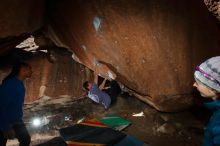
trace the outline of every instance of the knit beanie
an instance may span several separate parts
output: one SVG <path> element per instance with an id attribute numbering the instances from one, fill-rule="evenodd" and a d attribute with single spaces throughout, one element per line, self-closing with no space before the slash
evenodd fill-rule
<path id="1" fill-rule="evenodd" d="M 195 71 L 194 74 L 195 80 L 201 83 L 210 89 L 216 91 L 214 92 L 220 93 L 220 56 L 216 56 L 218 57 L 213 57 L 207 60 L 198 66 L 197 66 Z"/>

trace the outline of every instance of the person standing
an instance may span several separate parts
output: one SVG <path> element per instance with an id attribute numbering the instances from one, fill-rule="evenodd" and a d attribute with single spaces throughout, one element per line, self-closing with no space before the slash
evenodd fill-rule
<path id="1" fill-rule="evenodd" d="M 25 89 L 23 81 L 28 78 L 31 77 L 32 73 L 32 69 L 30 65 L 26 63 L 22 62 L 20 62 L 13 66 L 13 67 L 10 74 L 3 80 L 1 85 L 0 86 L 0 146 L 6 146 L 7 140 L 10 139 L 17 138 L 19 142 L 20 146 L 29 146 L 30 144 L 31 138 L 26 128 L 22 118 L 23 118 L 23 108 L 25 93 Z"/>

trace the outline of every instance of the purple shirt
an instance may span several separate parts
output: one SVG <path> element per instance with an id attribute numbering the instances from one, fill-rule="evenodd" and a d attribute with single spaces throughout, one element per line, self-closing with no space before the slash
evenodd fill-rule
<path id="1" fill-rule="evenodd" d="M 99 89 L 98 85 L 95 83 L 93 83 L 92 87 L 89 91 L 88 93 L 88 97 L 94 101 L 95 102 L 103 105 L 105 109 L 108 109 L 110 105 L 111 101 L 111 99 L 109 95 L 103 91 Z"/>

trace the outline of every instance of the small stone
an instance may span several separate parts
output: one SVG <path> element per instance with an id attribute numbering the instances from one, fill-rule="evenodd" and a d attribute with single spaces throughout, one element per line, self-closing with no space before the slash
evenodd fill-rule
<path id="1" fill-rule="evenodd" d="M 177 130 L 176 129 L 173 125 L 166 123 L 164 123 L 164 124 L 159 127 L 158 127 L 156 131 L 160 133 L 169 134 L 175 134 L 173 133 Z"/>

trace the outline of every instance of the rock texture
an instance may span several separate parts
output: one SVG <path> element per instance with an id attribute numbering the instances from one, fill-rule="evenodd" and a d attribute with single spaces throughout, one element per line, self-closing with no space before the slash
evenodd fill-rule
<path id="1" fill-rule="evenodd" d="M 5 0 L 0 2 L 0 38 L 4 38 L 10 36 L 17 36 L 26 32 L 30 33 L 40 28 L 44 25 L 47 25 L 47 35 L 57 46 L 68 48 L 72 53 L 62 55 L 59 52 L 57 57 L 49 56 L 49 63 L 45 56 L 33 58 L 33 65 L 36 70 L 34 78 L 27 83 L 29 89 L 28 94 L 28 99 L 34 99 L 44 95 L 56 96 L 67 95 L 73 95 L 73 88 L 77 89 L 76 93 L 80 90 L 82 81 L 87 78 L 86 72 L 81 73 L 80 65 L 73 62 L 72 58 L 76 61 L 84 65 L 93 70 L 99 61 L 106 65 L 117 74 L 117 80 L 134 92 L 138 98 L 150 104 L 160 111 L 174 111 L 184 109 L 192 104 L 192 96 L 193 70 L 196 65 L 203 60 L 220 53 L 220 31 L 214 21 L 211 17 L 204 3 L 199 0 L 186 0 L 182 1 L 170 0 L 162 0 L 158 1 L 152 0 L 79 0 L 70 1 L 50 0 L 22 0 L 18 1 L 14 0 L 8 1 Z M 0 54 L 5 53 L 12 48 L 22 39 L 27 38 L 26 34 L 21 37 L 11 37 L 0 40 Z M 209 8 L 217 15 L 219 2 L 214 1 L 205 1 Z M 107 74 L 109 70 L 102 70 L 103 74 Z"/>
<path id="2" fill-rule="evenodd" d="M 0 38 L 4 38 L 10 36 L 17 36 L 23 33 L 33 32 L 33 31 L 38 29 L 43 26 L 44 21 L 45 9 L 45 0 L 19 0 L 1 0 L 0 5 Z"/>
<path id="3" fill-rule="evenodd" d="M 34 72 L 32 77 L 30 80 L 26 81 L 26 86 L 28 87 L 27 94 L 27 101 L 32 101 L 44 96 L 49 96 L 53 98 L 64 97 L 73 97 L 77 98 L 82 97 L 83 93 L 82 85 L 86 75 L 86 71 L 84 67 L 81 65 L 72 60 L 71 56 L 67 54 L 63 53 L 62 54 L 58 54 L 56 55 L 56 59 L 57 59 L 55 63 L 51 63 L 44 57 L 37 57 L 32 60 L 31 63 Z"/>
<path id="4" fill-rule="evenodd" d="M 15 56 L 21 56 L 23 57 L 19 59 L 25 60 L 30 63 L 32 67 L 33 73 L 31 78 L 25 81 L 25 85 L 27 89 L 26 92 L 26 103 L 32 102 L 42 97 L 48 96 L 50 98 L 69 97 L 75 99 L 80 98 L 86 94 L 82 87 L 83 81 L 91 79 L 91 74 L 89 70 L 72 59 L 72 53 L 62 48 L 53 48 L 53 57 L 56 59 L 52 64 L 48 59 L 47 55 L 43 53 L 38 53 L 34 55 L 27 54 L 24 52 L 19 54 L 16 52 L 12 52 L 9 54 L 16 54 L 10 57 L 16 60 Z M 0 81 L 10 72 L 10 66 L 5 66 L 4 69 L 2 67 L 0 73 Z"/>
<path id="5" fill-rule="evenodd" d="M 220 1 L 218 0 L 204 0 L 205 3 L 209 11 L 212 12 L 212 13 L 220 22 Z"/>
<path id="6" fill-rule="evenodd" d="M 50 7 L 48 34 L 57 45 L 67 47 L 74 52 L 74 59 L 93 70 L 98 60 L 110 67 L 117 75 L 117 80 L 121 82 L 140 96 L 137 96 L 144 101 L 149 103 L 159 110 L 164 111 L 176 111 L 187 107 L 192 103 L 192 99 L 191 95 L 193 79 L 193 69 L 195 65 L 207 58 L 219 54 L 220 40 L 220 34 L 217 26 L 210 17 L 207 9 L 202 1 L 196 0 L 193 1 L 189 0 L 184 1 L 168 0 L 159 1 L 151 0 L 119 0 L 115 1 L 99 0 L 94 0 L 56 1 L 52 0 Z"/>

